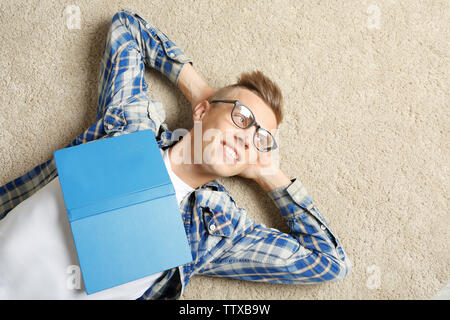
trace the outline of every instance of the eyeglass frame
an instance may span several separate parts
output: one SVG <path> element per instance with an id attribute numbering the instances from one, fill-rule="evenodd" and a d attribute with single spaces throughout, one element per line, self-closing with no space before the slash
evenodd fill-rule
<path id="1" fill-rule="evenodd" d="M 247 129 L 251 127 L 256 125 L 257 128 L 254 133 L 253 138 L 253 143 L 256 149 L 261 152 L 268 152 L 277 149 L 278 146 L 275 139 L 271 133 L 266 129 L 260 126 L 258 122 L 257 123 L 256 118 L 251 109 L 244 104 L 238 100 L 228 100 L 216 99 L 209 102 L 212 103 L 220 102 L 225 103 L 230 103 L 234 104 L 234 106 L 231 112 L 231 118 L 234 124 L 239 128 L 243 129 Z M 246 108 L 249 111 L 253 118 L 253 122 L 249 125 L 245 127 L 242 127 L 237 124 L 236 123 L 233 118 L 233 112 L 237 106 L 242 106 Z M 256 134 L 258 130 L 263 130 L 267 132 L 271 137 L 273 141 L 273 145 L 266 150 L 260 150 L 256 145 L 255 140 Z"/>

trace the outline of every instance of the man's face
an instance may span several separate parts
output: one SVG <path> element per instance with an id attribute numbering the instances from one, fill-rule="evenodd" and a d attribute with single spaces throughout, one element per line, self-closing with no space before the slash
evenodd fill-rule
<path id="1" fill-rule="evenodd" d="M 194 121 L 201 121 L 202 134 L 203 140 L 201 145 L 202 157 L 202 165 L 205 170 L 212 174 L 225 177 L 237 175 L 251 164 L 257 164 L 258 155 L 262 152 L 257 150 L 253 142 L 253 137 L 257 127 L 255 126 L 245 129 L 237 127 L 233 122 L 231 115 L 234 104 L 230 103 L 215 102 L 211 104 L 204 102 L 199 111 L 194 113 Z M 277 122 L 275 114 L 271 108 L 259 97 L 251 91 L 244 89 L 238 89 L 232 96 L 223 98 L 227 100 L 238 100 L 249 108 L 253 113 L 257 122 L 263 128 L 269 131 L 275 136 L 275 132 L 277 128 Z M 201 148 L 194 148 L 194 152 L 199 152 Z M 198 140 L 193 143 L 198 143 Z"/>

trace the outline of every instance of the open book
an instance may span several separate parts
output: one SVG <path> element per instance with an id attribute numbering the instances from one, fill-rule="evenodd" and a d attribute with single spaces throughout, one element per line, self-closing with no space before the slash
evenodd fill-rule
<path id="1" fill-rule="evenodd" d="M 87 143 L 54 151 L 54 156 L 64 199 L 81 270 L 86 293 L 90 294 L 135 280 L 191 262 L 192 258 L 175 192 L 153 132 L 149 129 Z"/>

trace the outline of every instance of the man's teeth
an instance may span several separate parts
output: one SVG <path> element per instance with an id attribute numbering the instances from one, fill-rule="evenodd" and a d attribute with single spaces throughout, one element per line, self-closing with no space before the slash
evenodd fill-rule
<path id="1" fill-rule="evenodd" d="M 238 159 L 237 155 L 232 148 L 226 145 L 224 145 L 224 149 L 227 153 L 229 155 L 236 160 Z"/>

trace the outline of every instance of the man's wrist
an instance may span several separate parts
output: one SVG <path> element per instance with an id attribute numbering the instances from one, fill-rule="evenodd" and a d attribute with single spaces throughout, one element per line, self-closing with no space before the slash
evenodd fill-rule
<path id="1" fill-rule="evenodd" d="M 263 174 L 254 179 L 255 182 L 266 192 L 268 192 L 283 186 L 288 186 L 291 182 L 291 181 L 279 168 L 275 174 Z"/>

